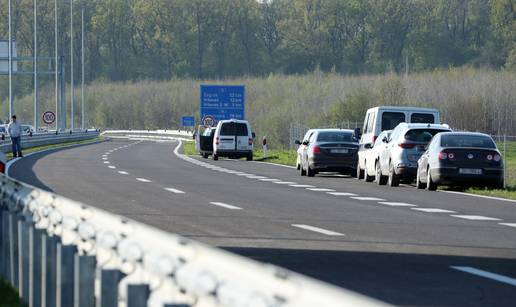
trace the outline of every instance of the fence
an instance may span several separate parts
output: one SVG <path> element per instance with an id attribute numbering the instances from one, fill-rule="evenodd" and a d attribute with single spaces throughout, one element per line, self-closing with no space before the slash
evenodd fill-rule
<path id="1" fill-rule="evenodd" d="M 493 138 L 497 144 L 499 150 L 502 154 L 503 159 L 504 163 L 504 177 L 505 186 L 511 188 L 516 188 L 516 136 L 494 135 Z"/>
<path id="2" fill-rule="evenodd" d="M 262 264 L 173 234 L 167 233 L 145 225 L 59 196 L 30 186 L 2 175 L 0 179 L 0 275 L 18 290 L 23 302 L 30 306 L 61 307 L 98 306 L 102 307 L 125 306 L 129 307 L 144 306 L 261 306 L 265 307 L 298 306 L 382 306 L 383 304 L 349 291 L 337 288 L 274 266 Z"/>

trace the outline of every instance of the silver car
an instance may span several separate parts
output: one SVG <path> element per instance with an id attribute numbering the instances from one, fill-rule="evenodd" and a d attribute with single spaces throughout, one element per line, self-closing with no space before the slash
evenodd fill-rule
<path id="1" fill-rule="evenodd" d="M 412 182 L 415 178 L 417 173 L 418 161 L 421 156 L 425 151 L 428 144 L 435 135 L 441 132 L 450 132 L 451 130 L 448 125 L 428 124 L 413 124 L 401 123 L 393 130 L 389 138 L 384 137 L 382 140 L 386 144 L 380 154 L 379 172 L 378 177 L 386 176 L 388 186 L 398 186 L 401 180 Z"/>

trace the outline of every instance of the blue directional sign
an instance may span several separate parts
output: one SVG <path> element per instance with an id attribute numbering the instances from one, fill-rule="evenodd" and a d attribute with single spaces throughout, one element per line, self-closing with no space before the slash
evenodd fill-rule
<path id="1" fill-rule="evenodd" d="M 200 121 L 201 123 L 206 116 L 212 116 L 217 121 L 229 119 L 245 119 L 245 86 L 241 85 L 200 85 Z"/>
<path id="2" fill-rule="evenodd" d="M 195 125 L 195 117 L 193 116 L 183 116 L 182 119 L 182 126 L 185 127 L 194 127 Z"/>

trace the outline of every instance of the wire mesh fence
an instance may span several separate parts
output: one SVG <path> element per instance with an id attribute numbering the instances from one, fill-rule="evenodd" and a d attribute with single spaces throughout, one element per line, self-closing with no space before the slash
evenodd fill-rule
<path id="1" fill-rule="evenodd" d="M 493 138 L 497 144 L 498 148 L 502 155 L 504 163 L 504 174 L 505 178 L 504 182 L 506 187 L 516 187 L 516 136 L 498 135 L 492 135 Z"/>

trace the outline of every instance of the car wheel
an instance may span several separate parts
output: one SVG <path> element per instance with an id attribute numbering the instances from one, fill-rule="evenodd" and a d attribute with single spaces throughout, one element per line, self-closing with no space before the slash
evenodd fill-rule
<path id="1" fill-rule="evenodd" d="M 416 188 L 419 189 L 424 189 L 425 187 L 425 185 L 421 182 L 420 173 L 419 169 L 417 170 L 416 181 Z"/>
<path id="2" fill-rule="evenodd" d="M 359 180 L 363 179 L 364 175 L 364 170 L 360 168 L 360 165 L 358 161 L 357 163 L 356 174 L 356 178 Z"/>
<path id="3" fill-rule="evenodd" d="M 300 162 L 299 168 L 301 177 L 302 176 L 306 176 L 306 170 L 304 169 L 302 164 Z"/>
<path id="4" fill-rule="evenodd" d="M 399 176 L 395 173 L 395 171 L 394 166 L 390 162 L 388 181 L 388 185 L 392 187 L 396 187 L 399 186 L 400 180 Z"/>
<path id="5" fill-rule="evenodd" d="M 248 154 L 246 158 L 247 161 L 253 161 L 253 153 L 252 152 Z"/>
<path id="6" fill-rule="evenodd" d="M 387 182 L 387 177 L 382 174 L 379 162 L 377 162 L 376 165 L 375 170 L 376 168 L 375 178 L 375 182 L 380 185 L 385 185 Z"/>
<path id="7" fill-rule="evenodd" d="M 219 158 L 217 154 L 213 153 L 212 158 L 212 159 L 216 161 L 217 159 L 218 161 L 218 157 Z"/>
<path id="8" fill-rule="evenodd" d="M 367 162 L 365 163 L 366 167 L 364 171 L 364 181 L 367 182 L 372 182 L 374 179 L 374 177 L 369 175 L 367 167 Z"/>
<path id="9" fill-rule="evenodd" d="M 307 165 L 306 174 L 309 177 L 314 177 L 316 173 L 313 169 L 311 169 L 309 165 Z"/>
<path id="10" fill-rule="evenodd" d="M 432 180 L 430 171 L 431 170 L 427 169 L 427 176 L 426 185 L 426 189 L 430 191 L 433 191 L 437 190 L 437 184 Z"/>

